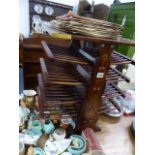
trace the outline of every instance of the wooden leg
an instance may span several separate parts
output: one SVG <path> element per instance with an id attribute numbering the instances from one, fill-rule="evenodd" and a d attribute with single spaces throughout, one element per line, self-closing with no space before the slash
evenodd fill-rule
<path id="1" fill-rule="evenodd" d="M 93 68 L 93 71 L 91 80 L 90 84 L 87 89 L 86 92 L 85 100 L 82 107 L 81 108 L 80 115 L 79 115 L 77 124 L 75 129 L 75 133 L 81 133 L 82 130 L 88 127 L 89 127 L 95 130 L 97 121 L 99 116 L 99 112 L 101 101 L 101 97 L 104 91 L 106 84 L 106 76 L 108 72 L 110 65 L 110 61 L 112 50 L 111 46 L 109 43 L 108 45 L 100 46 L 100 56 L 96 62 L 96 63 Z"/>

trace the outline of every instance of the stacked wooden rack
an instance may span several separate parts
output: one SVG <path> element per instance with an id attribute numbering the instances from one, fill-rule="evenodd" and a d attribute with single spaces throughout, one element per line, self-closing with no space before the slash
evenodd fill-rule
<path id="1" fill-rule="evenodd" d="M 62 46 L 53 44 L 46 41 L 42 41 L 41 44 L 44 51 L 45 57 L 39 59 L 40 64 L 41 68 L 41 73 L 38 74 L 38 85 L 37 89 L 38 93 L 40 114 L 48 117 L 55 108 L 59 109 L 62 114 L 70 114 L 73 118 L 77 119 L 77 124 L 76 131 L 79 132 L 86 127 L 90 127 L 95 129 L 95 125 L 99 114 L 107 113 L 111 109 L 108 107 L 106 107 L 104 102 L 114 97 L 118 96 L 122 96 L 125 94 L 117 87 L 116 82 L 121 81 L 125 81 L 129 82 L 129 79 L 123 75 L 118 71 L 110 66 L 112 65 L 125 64 L 129 63 L 134 64 L 134 61 L 128 58 L 113 50 L 111 45 L 116 44 L 122 44 L 134 46 L 133 42 L 126 40 L 111 40 L 96 38 L 92 38 L 80 36 L 73 35 L 71 45 L 67 46 Z M 80 45 L 81 40 L 96 42 L 99 42 L 100 44 L 98 49 L 82 49 Z"/>

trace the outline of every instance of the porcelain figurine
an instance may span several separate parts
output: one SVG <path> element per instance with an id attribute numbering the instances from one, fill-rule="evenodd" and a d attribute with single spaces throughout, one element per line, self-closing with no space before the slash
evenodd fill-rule
<path id="1" fill-rule="evenodd" d="M 49 120 L 45 120 L 45 123 L 43 125 L 43 131 L 47 134 L 49 134 L 53 132 L 55 128 L 55 127 L 51 121 Z"/>
<path id="2" fill-rule="evenodd" d="M 70 146 L 69 146 L 67 150 L 72 154 L 75 155 L 79 155 L 83 154 L 86 150 L 86 143 L 85 139 L 81 136 L 77 135 L 73 135 L 70 137 L 72 141 Z"/>

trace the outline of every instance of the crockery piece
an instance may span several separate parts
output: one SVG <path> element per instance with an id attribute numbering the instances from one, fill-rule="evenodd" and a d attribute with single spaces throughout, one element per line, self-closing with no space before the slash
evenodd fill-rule
<path id="1" fill-rule="evenodd" d="M 34 90 L 24 90 L 23 92 L 25 96 L 30 97 L 30 96 L 34 96 L 38 93 Z"/>
<path id="2" fill-rule="evenodd" d="M 30 110 L 27 108 L 20 106 L 19 107 L 19 131 L 22 131 L 25 127 L 25 121 L 27 120 L 29 113 L 30 115 Z"/>
<path id="3" fill-rule="evenodd" d="M 24 119 L 21 119 L 20 122 L 19 127 L 19 131 L 21 131 L 25 129 L 25 124 Z"/>
<path id="4" fill-rule="evenodd" d="M 43 131 L 47 134 L 49 134 L 53 132 L 55 128 L 54 124 L 49 120 L 45 120 L 45 124 L 43 124 Z"/>
<path id="5" fill-rule="evenodd" d="M 34 11 L 39 14 L 41 14 L 43 11 L 43 6 L 39 4 L 35 4 L 37 5 L 34 5 Z"/>
<path id="6" fill-rule="evenodd" d="M 25 144 L 28 145 L 36 145 L 37 141 L 38 140 L 40 136 L 36 135 L 32 135 L 31 133 L 31 135 L 26 133 L 19 133 L 19 140 Z"/>
<path id="7" fill-rule="evenodd" d="M 53 153 L 54 155 L 58 155 L 62 153 L 67 149 L 71 142 L 71 140 L 69 139 L 65 139 L 63 140 L 59 140 L 52 142 L 48 140 L 45 145 L 45 148 L 44 149 L 46 154 L 49 155 Z"/>
<path id="8" fill-rule="evenodd" d="M 69 152 L 64 152 L 60 155 L 73 155 Z"/>
<path id="9" fill-rule="evenodd" d="M 35 147 L 31 146 L 28 148 L 27 155 L 33 155 L 34 153 L 34 148 Z"/>
<path id="10" fill-rule="evenodd" d="M 32 121 L 29 128 L 31 129 L 34 128 L 32 129 L 37 129 L 41 131 L 42 129 L 42 125 L 40 121 L 39 120 L 36 120 Z"/>
<path id="11" fill-rule="evenodd" d="M 66 129 L 70 126 L 69 125 L 72 121 L 72 119 L 70 115 L 62 115 L 60 127 Z"/>
<path id="12" fill-rule="evenodd" d="M 24 143 L 20 142 L 19 143 L 19 155 L 25 155 L 25 147 Z"/>
<path id="13" fill-rule="evenodd" d="M 50 16 L 54 13 L 54 11 L 52 7 L 47 6 L 46 8 L 45 6 L 45 13 Z"/>
<path id="14" fill-rule="evenodd" d="M 26 106 L 30 108 L 34 108 L 35 104 L 35 97 L 37 94 L 38 93 L 34 90 L 24 90 L 23 92 L 24 96 L 24 100 L 26 104 Z"/>
<path id="15" fill-rule="evenodd" d="M 55 140 L 60 140 L 65 138 L 66 136 L 66 131 L 65 130 L 61 128 L 58 128 L 54 131 L 53 136 Z"/>
<path id="16" fill-rule="evenodd" d="M 41 148 L 37 147 L 38 148 L 34 148 L 34 155 L 45 155 L 45 153 Z"/>
<path id="17" fill-rule="evenodd" d="M 80 155 L 84 153 L 86 150 L 86 143 L 85 139 L 81 136 L 77 135 L 72 135 L 70 138 L 72 142 L 70 146 L 69 146 L 67 150 L 72 154 L 76 155 Z"/>
<path id="18" fill-rule="evenodd" d="M 39 136 L 39 138 L 42 134 L 42 131 L 40 129 L 36 128 L 32 128 L 30 129 L 29 129 L 25 132 L 29 135 L 35 136 Z"/>

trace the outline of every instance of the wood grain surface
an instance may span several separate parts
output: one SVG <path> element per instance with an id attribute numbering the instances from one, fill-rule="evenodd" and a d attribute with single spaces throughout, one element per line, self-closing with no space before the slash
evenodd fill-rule
<path id="1" fill-rule="evenodd" d="M 124 116 L 119 120 L 116 121 L 118 122 L 111 121 L 110 118 L 108 118 L 104 116 L 100 116 L 100 118 L 97 124 L 101 129 L 101 132 L 97 132 L 95 133 L 100 143 L 103 150 L 106 155 L 134 155 L 135 153 L 134 139 L 133 138 L 130 132 L 130 126 L 132 122 L 132 116 Z"/>

